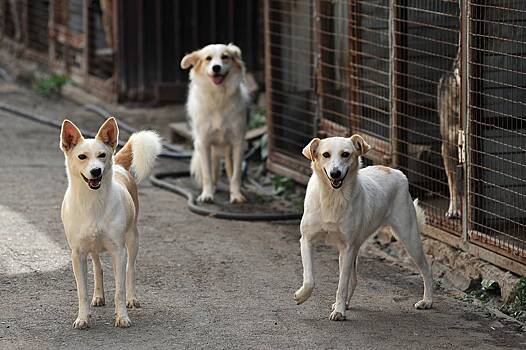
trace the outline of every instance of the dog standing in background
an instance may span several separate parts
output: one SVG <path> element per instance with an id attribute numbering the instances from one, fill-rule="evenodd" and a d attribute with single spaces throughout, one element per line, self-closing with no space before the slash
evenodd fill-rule
<path id="1" fill-rule="evenodd" d="M 224 154 L 226 172 L 230 182 L 230 203 L 239 203 L 247 201 L 241 192 L 241 180 L 242 164 L 245 144 L 246 122 L 247 109 L 249 100 L 249 94 L 245 84 L 245 67 L 241 57 L 241 50 L 233 44 L 213 44 L 184 56 L 181 62 L 181 68 L 186 69 L 191 67 L 190 76 L 190 84 L 187 105 L 187 110 L 191 123 L 194 146 L 194 151 L 191 162 L 191 173 L 202 187 L 202 192 L 197 199 L 202 202 L 213 202 L 215 189 L 221 173 L 220 160 Z"/>
<path id="2" fill-rule="evenodd" d="M 68 120 L 63 121 L 59 146 L 65 154 L 68 185 L 63 201 L 61 215 L 67 240 L 71 250 L 72 263 L 76 281 L 79 303 L 78 317 L 73 324 L 73 328 L 82 329 L 89 327 L 89 320 L 91 313 L 87 290 L 87 256 L 91 255 L 95 280 L 91 306 L 101 306 L 105 304 L 102 269 L 99 254 L 105 250 L 111 254 L 115 275 L 115 327 L 129 327 L 131 323 L 126 309 L 140 307 L 135 291 L 135 262 L 139 246 L 137 225 L 138 207 L 138 196 L 136 183 L 147 177 L 153 167 L 155 159 L 161 151 L 161 142 L 158 135 L 151 131 L 143 131 L 133 134 L 123 148 L 114 156 L 114 152 L 118 142 L 118 127 L 114 118 L 109 118 L 100 128 L 95 139 L 84 139 L 78 128 Z"/>
<path id="3" fill-rule="evenodd" d="M 440 131 L 442 139 L 442 155 L 448 182 L 449 192 L 449 207 L 446 213 L 446 218 L 457 219 L 461 217 L 461 183 L 459 183 L 457 176 L 458 157 L 457 140 L 457 133 L 460 127 L 460 57 L 457 53 L 453 66 L 453 70 L 444 74 L 439 81 L 438 85 L 437 100 L 437 104 L 440 123 Z"/>
<path id="4" fill-rule="evenodd" d="M 349 308 L 351 299 L 357 284 L 356 263 L 360 248 L 367 238 L 382 227 L 389 227 L 402 243 L 422 274 L 424 285 L 424 297 L 413 306 L 418 309 L 427 309 L 432 307 L 432 272 L 423 250 L 420 234 L 425 218 L 424 212 L 418 205 L 418 200 L 412 201 L 408 188 L 408 180 L 401 171 L 383 166 L 370 166 L 360 170 L 360 158 L 371 148 L 358 134 L 349 138 L 333 137 L 321 140 L 315 137 L 303 150 L 304 156 L 310 160 L 313 172 L 307 186 L 303 215 L 300 226 L 301 234 L 300 244 L 303 269 L 303 285 L 293 296 L 298 305 L 305 302 L 311 295 L 315 285 L 314 279 L 312 250 L 314 241 L 324 239 L 339 250 L 339 280 L 335 303 L 332 306 L 330 320 L 339 321 L 345 319 L 345 310 Z"/>

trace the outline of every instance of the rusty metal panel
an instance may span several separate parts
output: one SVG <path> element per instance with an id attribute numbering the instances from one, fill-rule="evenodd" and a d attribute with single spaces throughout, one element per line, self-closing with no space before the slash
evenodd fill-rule
<path id="1" fill-rule="evenodd" d="M 496 0 L 478 1 L 470 0 L 469 4 L 470 18 L 470 39 L 472 57 L 469 63 L 472 68 L 469 93 L 472 100 L 470 126 L 472 143 L 471 152 L 470 194 L 469 240 L 475 243 L 495 249 L 524 263 L 526 258 L 526 79 L 526 2 L 517 0 L 495 1 Z"/>

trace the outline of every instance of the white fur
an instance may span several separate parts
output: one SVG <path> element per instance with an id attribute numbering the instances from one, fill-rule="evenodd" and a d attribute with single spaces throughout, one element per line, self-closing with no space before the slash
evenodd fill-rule
<path id="1" fill-rule="evenodd" d="M 231 44 L 227 45 L 216 44 L 207 46 L 184 57 L 180 65 L 185 69 L 191 67 L 189 93 L 186 107 L 190 118 L 194 143 L 194 151 L 191 163 L 191 172 L 196 180 L 202 187 L 202 192 L 198 199 L 200 201 L 213 201 L 216 184 L 220 175 L 220 158 L 224 154 L 226 171 L 230 181 L 230 202 L 244 202 L 245 199 L 241 191 L 241 168 L 245 144 L 246 120 L 249 97 L 248 91 L 245 85 L 244 67 L 239 48 Z M 224 81 L 218 85 L 213 82 L 211 77 L 213 65 L 221 66 L 221 74 L 226 74 Z"/>
<path id="2" fill-rule="evenodd" d="M 304 206 L 304 213 L 301 222 L 301 252 L 304 271 L 302 287 L 295 293 L 294 298 L 299 305 L 310 297 L 314 287 L 312 245 L 316 240 L 324 238 L 339 250 L 340 258 L 340 276 L 336 298 L 330 320 L 343 320 L 357 282 L 356 271 L 356 260 L 360 248 L 367 238 L 382 227 L 389 226 L 402 242 L 420 270 L 424 280 L 424 298 L 414 305 L 418 310 L 432 307 L 432 273 L 423 251 L 419 232 L 425 219 L 423 210 L 418 206 L 418 200 L 412 201 L 408 189 L 408 181 L 403 173 L 392 168 L 373 166 L 359 170 L 359 156 L 368 150 L 369 146 L 359 136 L 360 146 L 354 146 L 352 139 L 337 137 L 322 140 L 316 139 L 305 148 L 304 154 L 312 160 L 313 173 L 308 183 Z M 340 170 L 344 174 L 341 188 L 335 189 L 332 185 L 330 173 L 335 170 Z"/>
<path id="3" fill-rule="evenodd" d="M 135 187 L 133 176 L 122 166 L 114 163 L 113 151 L 118 139 L 118 129 L 114 119 L 110 118 L 101 128 L 95 139 L 84 139 L 76 127 L 70 121 L 64 121 L 61 136 L 61 148 L 65 154 L 68 185 L 62 205 L 61 215 L 68 244 L 71 250 L 71 256 L 77 287 L 79 306 L 78 316 L 73 325 L 74 328 L 83 329 L 88 327 L 91 313 L 87 290 L 87 255 L 91 255 L 95 279 L 92 306 L 105 305 L 102 271 L 99 254 L 106 250 L 111 255 L 115 273 L 115 326 L 128 328 L 131 324 L 126 307 L 139 307 L 135 292 L 135 263 L 139 243 L 137 225 L 138 208 L 134 203 Z M 159 137 L 154 132 L 141 132 L 133 135 L 130 139 L 133 156 L 132 165 L 140 179 L 147 176 L 161 147 Z M 83 178 L 92 179 L 90 172 L 95 168 L 102 168 L 102 177 L 99 189 L 91 189 Z M 86 156 L 80 160 L 79 155 Z"/>
<path id="4" fill-rule="evenodd" d="M 155 160 L 162 150 L 162 145 L 160 136 L 155 131 L 141 131 L 131 135 L 129 142 L 132 142 L 133 161 L 132 162 L 132 171 L 136 179 L 137 183 L 139 183 L 150 174 L 155 162 Z"/>

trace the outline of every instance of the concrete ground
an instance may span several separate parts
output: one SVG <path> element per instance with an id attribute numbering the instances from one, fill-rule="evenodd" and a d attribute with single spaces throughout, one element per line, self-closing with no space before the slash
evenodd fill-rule
<path id="1" fill-rule="evenodd" d="M 503 320 L 495 318 L 483 309 L 457 300 L 437 287 L 434 310 L 416 311 L 412 305 L 421 298 L 422 280 L 414 270 L 383 261 L 365 249 L 359 260 L 358 286 L 345 322 L 333 322 L 328 320 L 338 281 L 337 253 L 321 244 L 316 250 L 315 263 L 317 287 L 311 299 L 301 306 L 295 305 L 292 295 L 301 284 L 302 269 L 298 243 L 299 235 L 298 223 L 277 224 L 224 221 L 194 215 L 187 210 L 184 199 L 154 187 L 146 180 L 140 187 L 141 212 L 139 217 L 140 247 L 138 262 L 138 294 L 143 308 L 129 312 L 134 326 L 128 329 L 114 328 L 113 301 L 114 286 L 110 260 L 105 255 L 104 263 L 107 306 L 93 309 L 91 328 L 82 332 L 71 328 L 77 309 L 76 287 L 60 218 L 60 205 L 66 186 L 63 155 L 58 148 L 59 131 L 0 112 L 0 349 L 66 349 L 103 348 L 113 349 L 232 348 L 283 349 L 287 348 L 422 349 L 463 349 L 526 348 L 526 338 Z M 77 111 L 79 107 L 70 102 L 43 98 L 15 86 L 0 85 L 0 101 L 61 120 L 66 115 L 92 130 L 98 127 L 100 121 Z M 158 168 L 174 168 L 182 165 L 162 160 Z"/>

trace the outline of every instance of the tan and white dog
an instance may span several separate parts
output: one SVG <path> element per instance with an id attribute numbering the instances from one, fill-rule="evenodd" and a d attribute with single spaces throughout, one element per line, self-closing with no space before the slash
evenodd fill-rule
<path id="1" fill-rule="evenodd" d="M 95 139 L 84 139 L 78 128 L 69 120 L 63 121 L 59 146 L 65 154 L 68 185 L 63 201 L 61 214 L 67 240 L 71 250 L 71 259 L 76 280 L 79 303 L 79 313 L 72 327 L 82 329 L 89 327 L 90 309 L 87 290 L 87 256 L 91 254 L 95 279 L 94 290 L 91 306 L 101 306 L 105 304 L 102 269 L 99 254 L 104 251 L 108 251 L 112 258 L 115 275 L 115 326 L 128 328 L 131 324 L 126 308 L 140 307 L 135 290 L 135 263 L 139 245 L 137 225 L 138 205 L 138 196 L 136 183 L 147 177 L 153 167 L 155 159 L 161 151 L 161 142 L 158 135 L 151 131 L 143 131 L 133 134 L 123 148 L 114 156 L 114 152 L 118 142 L 118 127 L 114 117 L 108 119 L 100 128 Z"/>
<path id="2" fill-rule="evenodd" d="M 221 173 L 220 164 L 221 155 L 225 156 L 225 167 L 230 183 L 230 200 L 233 204 L 246 201 L 241 191 L 241 178 L 242 164 L 245 144 L 244 140 L 246 129 L 246 118 L 249 94 L 245 84 L 245 67 L 241 57 L 241 50 L 233 44 L 213 44 L 184 56 L 181 62 L 181 68 L 186 69 L 192 67 L 190 73 L 190 84 L 187 105 L 187 111 L 190 118 L 194 143 L 194 151 L 191 163 L 191 172 L 196 180 L 202 187 L 202 192 L 197 200 L 204 202 L 213 202 L 215 189 Z"/>
<path id="3" fill-rule="evenodd" d="M 303 285 L 294 295 L 295 301 L 300 304 L 306 301 L 311 295 L 315 284 L 313 274 L 312 245 L 316 240 L 324 238 L 339 250 L 339 280 L 336 298 L 330 320 L 345 320 L 345 311 L 348 307 L 357 283 L 356 270 L 356 262 L 360 247 L 366 239 L 381 227 L 390 226 L 394 233 L 401 241 L 421 272 L 424 282 L 424 299 L 415 304 L 416 309 L 427 309 L 432 307 L 432 273 L 423 251 L 420 236 L 421 226 L 425 219 L 424 212 L 418 206 L 418 200 L 412 201 L 408 188 L 408 183 L 404 174 L 397 170 L 382 166 L 371 166 L 360 170 L 360 157 L 371 148 L 358 134 L 349 138 L 333 137 L 321 140 L 315 137 L 304 149 L 303 153 L 311 162 L 313 173 L 308 184 L 304 205 L 304 212 L 301 222 L 301 252 L 303 267 Z"/>

